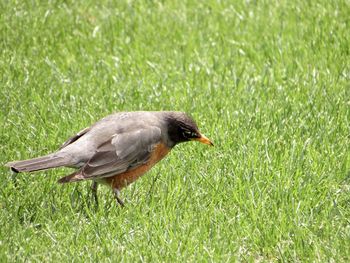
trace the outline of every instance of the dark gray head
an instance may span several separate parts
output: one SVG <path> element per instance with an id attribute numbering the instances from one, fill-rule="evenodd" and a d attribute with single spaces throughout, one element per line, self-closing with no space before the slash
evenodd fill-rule
<path id="1" fill-rule="evenodd" d="M 168 128 L 168 135 L 170 140 L 175 144 L 188 141 L 195 140 L 209 145 L 213 145 L 211 141 L 206 137 L 200 133 L 197 125 L 193 119 L 185 113 L 181 112 L 169 112 L 166 116 L 166 124 Z"/>

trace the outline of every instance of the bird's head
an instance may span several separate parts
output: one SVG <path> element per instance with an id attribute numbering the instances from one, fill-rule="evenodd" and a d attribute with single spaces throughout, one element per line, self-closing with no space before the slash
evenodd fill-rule
<path id="1" fill-rule="evenodd" d="M 205 144 L 213 146 L 213 144 L 207 137 L 200 133 L 197 125 L 193 119 L 185 113 L 181 112 L 170 112 L 166 118 L 166 122 L 168 127 L 168 131 L 169 139 L 175 144 L 188 141 L 198 141 Z"/>

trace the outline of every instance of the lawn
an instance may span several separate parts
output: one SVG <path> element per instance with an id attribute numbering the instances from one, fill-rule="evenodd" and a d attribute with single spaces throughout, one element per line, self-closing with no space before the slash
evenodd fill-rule
<path id="1" fill-rule="evenodd" d="M 59 1 L 12 1 L 0 2 L 0 163 L 43 155 L 55 150 L 70 136 L 104 116 L 117 111 L 154 110 L 184 110 L 194 117 L 203 133 L 213 140 L 215 148 L 196 143 L 179 144 L 166 158 L 147 174 L 122 192 L 126 208 L 116 207 L 111 191 L 103 186 L 99 190 L 100 205 L 96 207 L 91 196 L 90 182 L 57 185 L 56 180 L 72 171 L 67 168 L 28 174 L 15 174 L 1 166 L 0 199 L 0 262 L 44 261 L 71 262 L 133 262 L 138 261 L 187 262 L 274 262 L 350 262 L 350 4 L 349 0 L 329 1 L 213 1 Z"/>

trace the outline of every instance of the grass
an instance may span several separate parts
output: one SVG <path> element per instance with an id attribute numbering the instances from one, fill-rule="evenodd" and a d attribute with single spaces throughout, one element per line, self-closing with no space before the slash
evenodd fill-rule
<path id="1" fill-rule="evenodd" d="M 98 261 L 105 262 L 164 261 L 214 261 L 348 262 L 350 257 L 350 38 L 349 1 L 112 1 L 13 1 L 0 2 L 0 120 L 0 163 L 43 155 L 55 150 L 68 137 L 102 117 L 116 111 L 151 110 L 179 110 L 191 113 L 204 133 L 214 141 L 216 147 L 211 148 L 195 143 L 180 145 L 148 174 L 121 193 L 127 204 L 125 209 L 116 208 L 109 188 L 99 188 L 100 207 L 95 208 L 91 200 L 89 183 L 58 185 L 55 180 L 68 173 L 70 169 L 60 169 L 32 174 L 13 175 L 8 169 L 1 167 L 0 262 L 25 261 Z"/>

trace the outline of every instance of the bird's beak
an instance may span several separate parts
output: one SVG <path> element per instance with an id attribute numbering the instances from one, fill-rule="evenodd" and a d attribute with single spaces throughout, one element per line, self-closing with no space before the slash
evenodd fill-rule
<path id="1" fill-rule="evenodd" d="M 201 134 L 201 137 L 197 138 L 193 138 L 192 140 L 202 142 L 200 143 L 206 144 L 212 146 L 214 146 L 214 144 L 205 136 Z"/>

